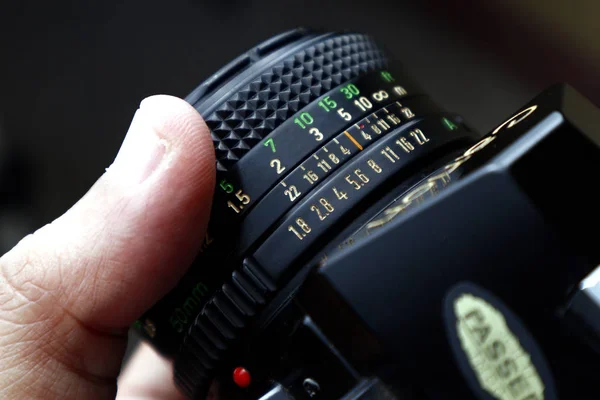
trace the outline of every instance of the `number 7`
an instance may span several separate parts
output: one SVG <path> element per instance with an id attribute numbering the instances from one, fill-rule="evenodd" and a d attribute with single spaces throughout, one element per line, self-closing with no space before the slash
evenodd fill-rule
<path id="1" fill-rule="evenodd" d="M 275 145 L 273 139 L 274 138 L 269 138 L 264 142 L 264 146 L 269 147 L 270 147 L 273 153 L 277 152 L 276 151 Z"/>

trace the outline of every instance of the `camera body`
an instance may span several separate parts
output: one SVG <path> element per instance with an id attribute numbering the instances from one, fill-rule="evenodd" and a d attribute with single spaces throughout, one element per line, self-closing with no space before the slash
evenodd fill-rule
<path id="1" fill-rule="evenodd" d="M 595 398 L 594 375 L 600 365 L 596 342 L 599 326 L 598 250 L 590 230 L 600 222 L 589 186 L 600 167 L 600 110 L 568 85 L 550 87 L 484 137 L 473 131 L 460 116 L 443 111 L 365 35 L 311 33 L 298 29 L 273 38 L 242 55 L 197 88 L 187 99 L 205 118 L 212 132 L 217 156 L 218 185 L 205 247 L 178 287 L 138 321 L 137 329 L 160 350 L 175 359 L 175 380 L 183 391 L 192 398 L 255 399 L 520 399 Z"/>

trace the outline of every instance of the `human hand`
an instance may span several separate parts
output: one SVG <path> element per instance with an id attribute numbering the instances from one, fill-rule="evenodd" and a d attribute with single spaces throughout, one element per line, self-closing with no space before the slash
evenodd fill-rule
<path id="1" fill-rule="evenodd" d="M 215 180 L 214 152 L 208 129 L 199 115 L 190 105 L 179 99 L 167 96 L 154 96 L 142 101 L 116 159 L 85 196 L 61 217 L 24 239 L 12 250 L 0 258 L 0 399 L 114 399 L 117 393 L 117 382 L 126 345 L 128 325 L 173 287 L 194 258 L 201 244 L 208 221 Z M 119 378 L 118 399 L 174 399 L 183 398 L 173 386 L 170 365 L 144 344 Z"/>

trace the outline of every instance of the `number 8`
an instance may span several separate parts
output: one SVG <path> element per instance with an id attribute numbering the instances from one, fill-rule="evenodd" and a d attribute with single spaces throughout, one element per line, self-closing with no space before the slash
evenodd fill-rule
<path id="1" fill-rule="evenodd" d="M 379 102 L 389 97 L 388 93 L 386 91 L 382 90 L 381 91 L 374 93 L 372 96 L 374 100 Z"/>

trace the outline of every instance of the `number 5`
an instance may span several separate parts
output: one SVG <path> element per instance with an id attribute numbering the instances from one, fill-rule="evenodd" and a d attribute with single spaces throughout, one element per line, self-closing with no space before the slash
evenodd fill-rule
<path id="1" fill-rule="evenodd" d="M 220 187 L 227 193 L 232 193 L 234 189 L 232 184 L 227 182 L 226 180 L 222 180 L 220 183 Z"/>
<path id="2" fill-rule="evenodd" d="M 355 190 L 359 190 L 361 189 L 361 185 L 356 182 L 355 180 L 351 179 L 351 176 L 349 175 L 345 177 L 345 180 L 353 186 Z"/>
<path id="3" fill-rule="evenodd" d="M 243 193 L 241 189 L 236 192 L 236 196 L 242 203 L 243 204 L 248 204 L 250 201 L 250 196 L 246 194 Z"/>
<path id="4" fill-rule="evenodd" d="M 344 120 L 349 121 L 353 118 L 349 112 L 345 112 L 343 108 L 339 108 L 337 111 L 338 113 Z"/>

